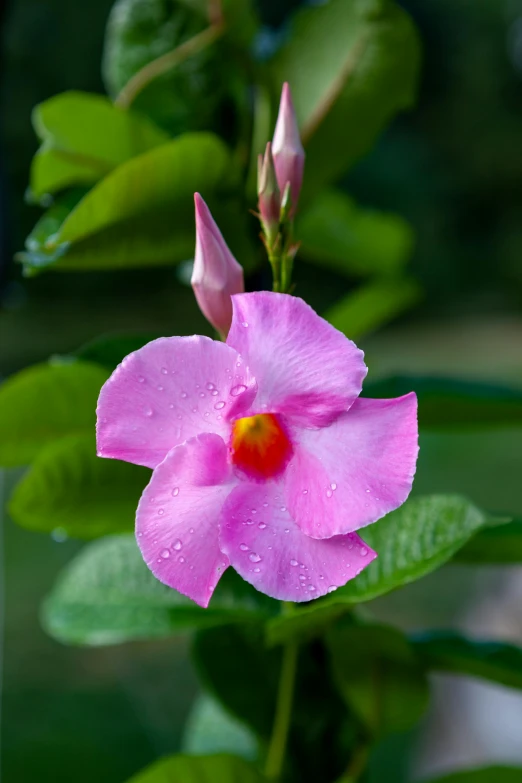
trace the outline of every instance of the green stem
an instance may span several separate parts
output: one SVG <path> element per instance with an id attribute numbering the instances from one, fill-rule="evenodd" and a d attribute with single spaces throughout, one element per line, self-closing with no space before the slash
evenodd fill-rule
<path id="1" fill-rule="evenodd" d="M 291 718 L 296 671 L 297 667 L 298 647 L 297 643 L 288 643 L 283 650 L 283 655 L 275 715 L 272 733 L 266 760 L 265 775 L 270 780 L 278 780 L 282 772 Z"/>

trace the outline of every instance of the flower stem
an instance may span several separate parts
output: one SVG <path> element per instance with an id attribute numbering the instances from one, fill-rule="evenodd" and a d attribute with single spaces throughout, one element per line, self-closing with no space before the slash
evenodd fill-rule
<path id="1" fill-rule="evenodd" d="M 278 780 L 282 773 L 291 718 L 295 681 L 297 668 L 298 646 L 294 641 L 284 645 L 275 715 L 271 738 L 268 750 L 265 769 L 265 775 L 270 780 Z M 285 604 L 287 609 L 292 605 Z"/>

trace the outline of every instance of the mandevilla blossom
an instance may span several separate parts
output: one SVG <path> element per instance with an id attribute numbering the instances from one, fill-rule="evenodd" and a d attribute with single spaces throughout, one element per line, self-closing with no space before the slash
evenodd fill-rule
<path id="1" fill-rule="evenodd" d="M 299 602 L 322 596 L 354 577 L 377 556 L 354 532 L 401 505 L 410 493 L 418 449 L 415 393 L 394 399 L 363 399 L 359 397 L 366 371 L 361 350 L 313 311 L 303 300 L 284 294 L 257 292 L 233 296 L 233 320 L 226 344 L 201 336 L 159 338 L 126 357 L 103 387 L 98 402 L 97 454 L 154 468 L 154 472 L 137 508 L 136 537 L 146 563 L 158 579 L 206 607 L 221 575 L 229 565 L 256 588 L 274 598 Z"/>
<path id="2" fill-rule="evenodd" d="M 224 338 L 227 334 L 232 320 L 232 310 L 231 295 L 244 292 L 243 270 L 230 251 L 203 198 L 196 192 L 195 197 L 196 235 L 196 244 L 194 264 L 191 282 L 199 307 L 207 319 Z"/>
<path id="3" fill-rule="evenodd" d="M 280 221 L 281 199 L 274 166 L 274 162 L 270 142 L 267 143 L 264 156 L 258 155 L 258 206 L 264 231 L 270 245 L 273 243 L 277 235 Z"/>
<path id="4" fill-rule="evenodd" d="M 289 84 L 284 82 L 278 116 L 272 144 L 272 150 L 276 174 L 281 194 L 285 193 L 286 185 L 290 183 L 291 205 L 290 216 L 294 215 L 302 184 L 305 155 L 301 141 L 295 111 L 293 105 Z"/>

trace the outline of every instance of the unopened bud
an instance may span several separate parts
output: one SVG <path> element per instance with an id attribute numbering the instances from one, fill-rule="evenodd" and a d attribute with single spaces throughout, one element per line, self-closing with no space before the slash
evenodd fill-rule
<path id="1" fill-rule="evenodd" d="M 197 192 L 195 196 L 196 244 L 194 264 L 191 282 L 199 307 L 207 319 L 223 337 L 227 336 L 232 320 L 232 308 L 231 295 L 244 292 L 243 270 L 230 251 L 203 198 Z"/>
<path id="2" fill-rule="evenodd" d="M 270 246 L 275 241 L 278 232 L 280 217 L 280 191 L 278 185 L 272 152 L 271 144 L 267 143 L 264 156 L 259 155 L 258 160 L 258 207 L 264 231 Z"/>
<path id="3" fill-rule="evenodd" d="M 276 175 L 280 191 L 284 193 L 286 185 L 290 183 L 291 197 L 291 218 L 295 212 L 302 184 L 305 155 L 301 141 L 296 116 L 288 83 L 284 83 L 282 91 L 278 116 L 272 144 L 272 150 Z"/>

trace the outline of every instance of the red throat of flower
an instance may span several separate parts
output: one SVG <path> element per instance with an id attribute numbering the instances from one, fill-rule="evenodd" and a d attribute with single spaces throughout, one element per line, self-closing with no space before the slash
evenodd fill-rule
<path id="1" fill-rule="evenodd" d="M 260 414 L 239 419 L 234 422 L 231 441 L 232 463 L 249 475 L 255 478 L 267 479 L 279 474 L 288 461 L 292 453 L 291 443 L 277 416 L 273 414 Z"/>

